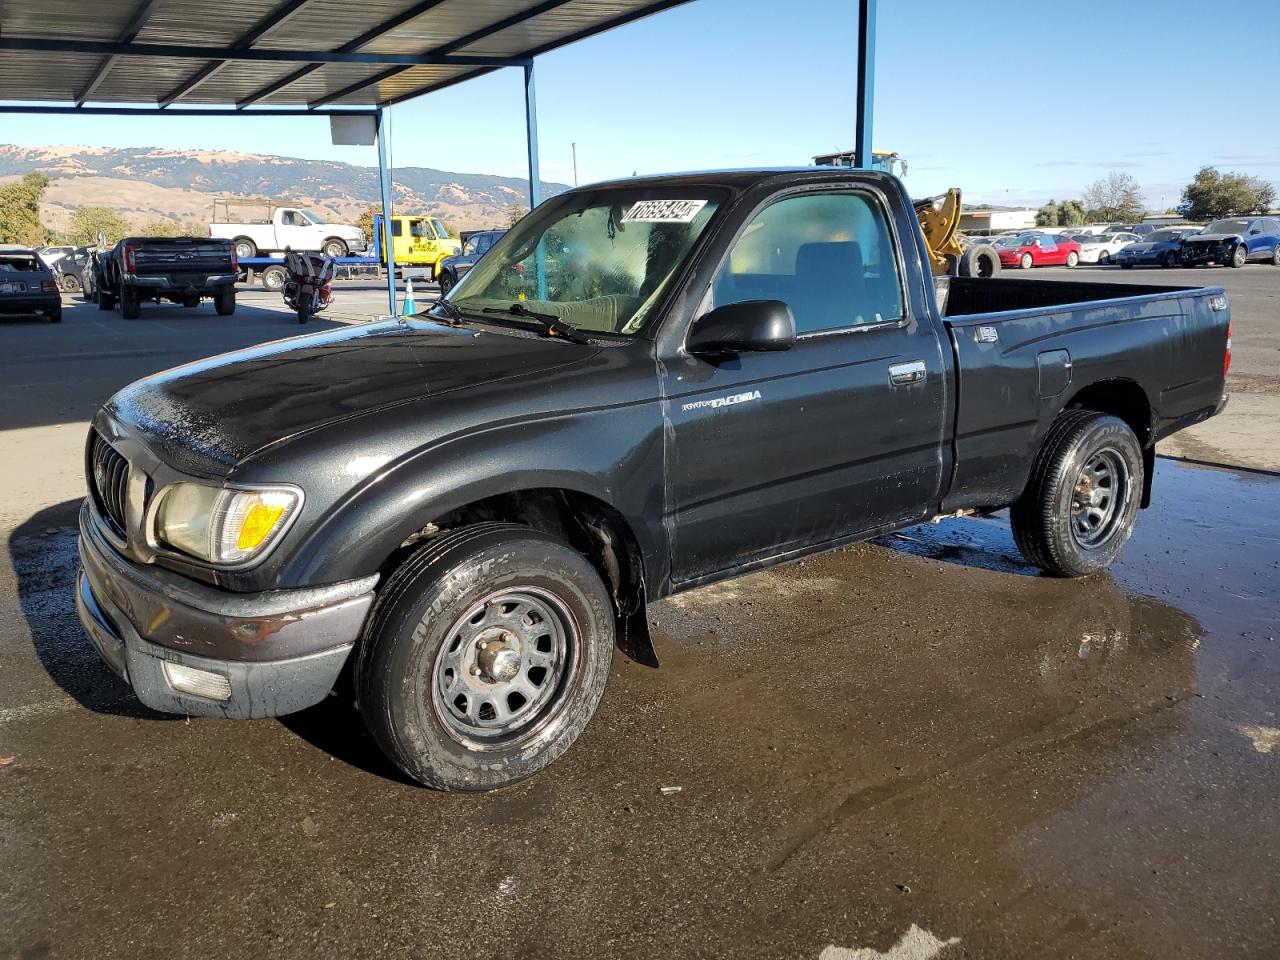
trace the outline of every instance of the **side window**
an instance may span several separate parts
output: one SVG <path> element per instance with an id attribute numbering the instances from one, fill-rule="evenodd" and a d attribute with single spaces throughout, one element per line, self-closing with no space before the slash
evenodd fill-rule
<path id="1" fill-rule="evenodd" d="M 863 193 L 848 192 L 794 196 L 779 201 L 762 210 L 743 232 L 712 283 L 711 308 L 751 300 L 774 299 L 786 302 L 794 313 L 799 334 L 900 320 L 904 315 L 902 284 L 885 215 L 878 202 Z"/>
<path id="2" fill-rule="evenodd" d="M 393 237 L 398 237 L 402 236 L 403 228 L 402 220 L 394 219 L 391 222 L 391 232 Z"/>

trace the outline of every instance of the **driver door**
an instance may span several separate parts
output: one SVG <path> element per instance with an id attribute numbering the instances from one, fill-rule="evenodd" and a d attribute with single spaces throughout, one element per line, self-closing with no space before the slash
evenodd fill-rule
<path id="1" fill-rule="evenodd" d="M 945 386 L 942 346 L 929 320 L 911 315 L 892 231 L 880 200 L 868 191 L 852 190 L 787 195 L 762 209 L 740 235 L 706 294 L 700 313 L 726 304 L 763 299 L 786 301 L 796 317 L 797 338 L 790 350 L 709 358 L 685 356 L 663 365 L 673 580 L 686 583 L 887 524 L 924 516 L 942 487 Z"/>
<path id="2" fill-rule="evenodd" d="M 316 246 L 309 234 L 309 222 L 299 210 L 286 210 L 281 213 L 280 222 L 276 230 L 277 236 L 277 242 L 281 249 L 287 248 L 297 251 L 314 250 Z"/>

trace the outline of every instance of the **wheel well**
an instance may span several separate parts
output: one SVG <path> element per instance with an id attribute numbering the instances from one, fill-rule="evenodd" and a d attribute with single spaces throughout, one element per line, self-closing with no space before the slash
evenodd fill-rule
<path id="1" fill-rule="evenodd" d="M 474 502 L 435 518 L 406 540 L 382 565 L 383 580 L 421 546 L 421 542 L 445 531 L 480 522 L 502 521 L 524 524 L 551 535 L 584 554 L 596 568 L 614 600 L 619 648 L 637 662 L 658 666 L 647 628 L 643 557 L 637 539 L 627 522 L 615 508 L 600 499 L 577 491 L 545 488 L 507 492 Z"/>
<path id="2" fill-rule="evenodd" d="M 1154 471 L 1155 448 L 1151 441 L 1153 426 L 1150 402 L 1140 385 L 1131 380 L 1113 379 L 1092 384 L 1079 391 L 1067 405 L 1066 409 L 1087 409 L 1118 417 L 1130 426 L 1138 440 L 1144 456 L 1143 487 L 1140 506 L 1145 509 L 1151 502 Z"/>
<path id="3" fill-rule="evenodd" d="M 1147 397 L 1141 386 L 1132 380 L 1114 379 L 1094 383 L 1077 392 L 1068 403 L 1065 409 L 1087 409 L 1115 416 L 1127 423 L 1134 432 L 1143 448 L 1149 447 L 1152 429 L 1152 411 Z"/>

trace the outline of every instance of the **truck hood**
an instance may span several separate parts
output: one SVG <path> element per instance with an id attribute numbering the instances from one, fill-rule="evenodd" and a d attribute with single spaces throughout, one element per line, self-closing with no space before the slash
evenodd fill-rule
<path id="1" fill-rule="evenodd" d="M 385 321 L 272 342 L 184 365 L 135 382 L 118 392 L 106 403 L 105 412 L 128 429 L 176 469 L 200 475 L 227 476 L 236 465 L 265 446 L 335 422 L 365 415 L 390 405 L 549 370 L 589 358 L 598 348 L 521 334 L 448 327 L 434 323 Z"/>

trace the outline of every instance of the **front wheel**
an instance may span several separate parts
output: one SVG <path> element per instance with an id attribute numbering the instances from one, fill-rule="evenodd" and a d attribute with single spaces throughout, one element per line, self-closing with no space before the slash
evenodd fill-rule
<path id="1" fill-rule="evenodd" d="M 1097 261 L 1099 265 L 1106 265 L 1110 263 L 1110 256 L 1109 252 L 1104 250 L 1099 255 Z"/>
<path id="2" fill-rule="evenodd" d="M 607 682 L 614 641 L 613 607 L 600 576 L 586 558 L 544 532 L 513 524 L 489 523 L 460 528 L 429 542 L 391 575 L 371 613 L 354 668 L 359 710 L 378 744 L 399 768 L 420 783 L 440 789 L 479 792 L 509 785 L 536 774 L 568 749 L 594 714 Z"/>
<path id="3" fill-rule="evenodd" d="M 1077 266 L 1079 262 L 1079 255 L 1074 251 L 1070 251 L 1067 256 L 1065 263 L 1068 268 L 1073 268 Z"/>
<path id="4" fill-rule="evenodd" d="M 439 276 L 438 281 L 441 296 L 446 296 L 455 284 L 452 274 L 447 271 L 442 271 Z"/>
<path id="5" fill-rule="evenodd" d="M 322 252 L 327 256 L 333 258 L 338 258 L 348 256 L 348 247 L 346 243 L 340 239 L 333 238 L 326 240 L 322 247 Z"/>
<path id="6" fill-rule="evenodd" d="M 1030 269 L 1033 265 L 1033 260 L 1032 255 L 1028 253 L 1021 254 L 1020 263 L 1020 267 L 1023 269 Z"/>
<path id="7" fill-rule="evenodd" d="M 1280 242 L 1278 242 L 1271 259 L 1271 265 L 1280 267 Z"/>
<path id="8" fill-rule="evenodd" d="M 1178 257 L 1175 252 L 1169 251 L 1162 255 L 1161 260 L 1161 266 L 1165 268 L 1172 268 L 1178 266 Z"/>
<path id="9" fill-rule="evenodd" d="M 1010 509 L 1012 531 L 1018 547 L 1028 561 L 1059 577 L 1081 577 L 1106 569 L 1132 534 L 1143 488 L 1143 453 L 1133 430 L 1121 419 L 1094 411 L 1072 410 L 1062 413 L 1053 424 L 1034 463 L 1027 488 Z"/>
<path id="10" fill-rule="evenodd" d="M 1247 257 L 1247 251 L 1244 244 L 1237 244 L 1228 261 L 1227 265 L 1233 268 L 1241 268 L 1245 265 Z"/>

